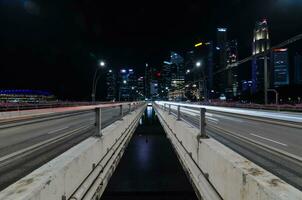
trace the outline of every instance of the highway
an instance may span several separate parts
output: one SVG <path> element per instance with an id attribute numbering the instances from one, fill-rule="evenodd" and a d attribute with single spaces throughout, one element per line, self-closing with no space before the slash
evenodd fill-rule
<path id="1" fill-rule="evenodd" d="M 44 116 L 40 118 L 35 117 L 31 119 L 13 121 L 10 123 L 6 122 L 1 124 L 1 119 L 0 122 L 0 190 L 4 189 L 5 187 L 24 176 L 53 158 L 59 155 L 78 143 L 91 136 L 95 135 L 95 114 L 94 110 L 82 110 L 84 111 L 60 113 L 60 115 L 56 116 L 52 114 Z M 109 125 L 120 118 L 120 108 L 118 107 L 101 108 L 102 119 L 101 122 L 103 128 Z M 126 115 L 129 111 L 129 107 L 125 105 L 122 112 Z"/>
<path id="2" fill-rule="evenodd" d="M 209 136 L 217 140 L 247 158 L 290 183 L 297 188 L 302 189 L 302 115 L 298 113 L 290 113 L 262 111 L 239 109 L 226 108 L 206 106 L 206 130 Z M 195 106 L 189 107 L 180 107 L 181 119 L 196 127 L 199 127 L 199 106 Z M 172 104 L 171 108 L 174 115 L 177 113 L 177 106 Z M 188 104 L 180 104 L 178 105 L 188 106 Z"/>

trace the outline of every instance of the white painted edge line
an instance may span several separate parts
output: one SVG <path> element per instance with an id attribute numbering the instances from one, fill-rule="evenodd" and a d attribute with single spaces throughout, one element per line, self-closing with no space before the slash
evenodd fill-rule
<path id="1" fill-rule="evenodd" d="M 64 130 L 69 128 L 69 126 L 67 126 L 65 127 L 53 130 L 48 132 L 47 134 L 51 134 Z"/>
<path id="2" fill-rule="evenodd" d="M 250 135 L 263 139 L 277 144 L 284 146 L 289 146 L 286 144 L 282 143 L 275 140 L 270 139 L 256 134 L 250 133 Z"/>

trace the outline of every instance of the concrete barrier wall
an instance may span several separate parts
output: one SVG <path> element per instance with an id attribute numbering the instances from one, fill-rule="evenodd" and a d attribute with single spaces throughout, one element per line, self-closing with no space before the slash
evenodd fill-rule
<path id="1" fill-rule="evenodd" d="M 124 137 L 131 138 L 134 129 L 129 130 L 128 128 L 135 122 L 137 124 L 139 118 L 146 106 L 140 108 L 124 117 L 123 120 L 118 121 L 102 130 L 103 135 L 101 138 L 95 137 L 91 137 L 87 139 L 33 172 L 7 188 L 0 193 L 0 200 L 68 200 L 82 184 L 85 179 L 98 167 L 102 167 L 102 177 L 110 177 L 107 173 L 112 173 L 112 171 L 103 171 L 104 170 L 109 170 L 111 166 L 99 166 L 105 163 L 110 163 L 110 159 L 115 159 L 120 153 L 115 151 L 118 149 L 121 150 L 119 143 L 123 146 L 127 140 L 123 140 Z"/>
<path id="2" fill-rule="evenodd" d="M 177 152 L 180 159 L 187 171 L 200 195 L 204 199 L 245 200 L 302 200 L 302 192 L 290 185 L 274 175 L 248 160 L 220 143 L 213 139 L 198 139 L 198 129 L 193 127 L 182 121 L 176 121 L 175 117 L 156 107 L 155 109 L 164 128 L 174 147 Z"/>

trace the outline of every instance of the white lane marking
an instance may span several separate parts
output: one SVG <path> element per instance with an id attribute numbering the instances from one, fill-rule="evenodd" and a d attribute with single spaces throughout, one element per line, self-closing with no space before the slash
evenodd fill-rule
<path id="1" fill-rule="evenodd" d="M 210 119 L 208 119 L 209 124 L 210 123 L 213 123 L 218 125 L 218 122 L 214 121 Z"/>
<path id="2" fill-rule="evenodd" d="M 49 132 L 48 133 L 48 134 L 52 134 L 58 132 L 62 130 L 68 129 L 70 127 L 68 126 L 66 127 L 64 127 L 59 129 L 53 130 Z"/>
<path id="3" fill-rule="evenodd" d="M 274 140 L 260 136 L 252 133 L 249 134 L 259 138 L 269 141 L 270 141 L 283 146 L 288 146 L 288 145 Z"/>
<path id="4" fill-rule="evenodd" d="M 218 124 L 219 120 L 215 118 L 210 117 L 206 117 L 207 120 L 216 124 Z"/>

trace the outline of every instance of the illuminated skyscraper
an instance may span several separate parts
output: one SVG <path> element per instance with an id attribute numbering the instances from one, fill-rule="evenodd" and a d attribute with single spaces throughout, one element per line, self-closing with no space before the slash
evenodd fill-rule
<path id="1" fill-rule="evenodd" d="M 122 69 L 119 71 L 118 78 L 119 93 L 118 97 L 119 101 L 129 101 L 134 100 L 135 96 L 136 98 L 136 93 L 135 95 L 137 85 L 136 84 L 137 81 L 133 69 Z"/>
<path id="2" fill-rule="evenodd" d="M 227 28 L 217 28 L 217 42 L 216 49 L 219 50 L 219 61 L 218 65 L 220 69 L 224 68 L 225 67 L 227 63 L 226 64 L 227 58 L 226 52 L 227 40 Z"/>
<path id="3" fill-rule="evenodd" d="M 145 84 L 144 90 L 145 90 L 144 92 L 145 98 L 149 99 L 151 98 L 150 89 L 151 86 L 150 86 L 152 78 L 152 68 L 148 65 L 150 64 L 146 63 L 145 70 L 144 82 Z"/>
<path id="4" fill-rule="evenodd" d="M 113 70 L 112 71 L 111 69 L 107 71 L 106 78 L 107 91 L 107 95 L 106 99 L 109 101 L 112 101 L 116 99 L 116 76 Z"/>
<path id="5" fill-rule="evenodd" d="M 173 89 L 178 89 L 184 85 L 185 81 L 185 76 L 184 61 L 183 57 L 179 55 L 179 54 L 175 52 L 171 52 L 170 60 L 171 66 L 171 85 Z"/>
<path id="6" fill-rule="evenodd" d="M 269 35 L 268 24 L 266 19 L 256 23 L 253 35 L 252 54 L 255 55 L 270 49 L 270 39 Z M 253 85 L 252 89 L 254 93 L 260 90 L 264 87 L 264 58 L 262 57 L 257 57 L 252 60 L 252 79 Z"/>
<path id="7" fill-rule="evenodd" d="M 228 97 L 232 97 L 237 96 L 238 90 L 238 81 L 237 79 L 238 75 L 237 68 L 233 68 L 226 71 L 226 84 L 227 88 L 225 89 L 227 98 Z M 226 43 L 226 59 L 227 65 L 235 63 L 238 61 L 238 45 L 237 40 L 233 40 Z"/>
<path id="8" fill-rule="evenodd" d="M 217 28 L 216 37 L 216 60 L 215 71 L 218 71 L 224 69 L 227 65 L 227 53 L 226 49 L 227 45 L 227 28 Z M 215 78 L 214 84 L 215 82 L 215 89 L 218 93 L 223 94 L 225 94 L 227 86 L 227 73 L 224 72 L 226 71 L 224 71 L 215 75 L 214 80 Z"/>
<path id="9" fill-rule="evenodd" d="M 144 91 L 145 87 L 144 89 L 145 82 L 144 84 L 144 77 L 142 76 L 138 78 L 137 81 L 137 85 L 136 92 L 138 101 L 139 100 L 145 100 Z"/>
<path id="10" fill-rule="evenodd" d="M 266 50 L 268 50 L 270 47 L 270 40 L 269 35 L 268 24 L 266 19 L 256 23 L 253 36 L 253 55 L 263 52 Z"/>
<path id="11" fill-rule="evenodd" d="M 213 85 L 214 85 L 213 75 L 214 65 L 214 43 L 211 41 L 207 41 L 204 45 L 200 47 L 195 50 L 196 58 L 194 65 L 196 67 L 192 69 L 193 76 L 193 80 L 205 80 L 199 82 L 200 91 L 200 95 L 205 98 L 203 99 L 213 98 L 213 97 L 212 93 L 210 96 L 210 92 L 214 89 Z M 198 62 L 202 63 L 200 67 L 196 66 L 197 61 Z"/>

